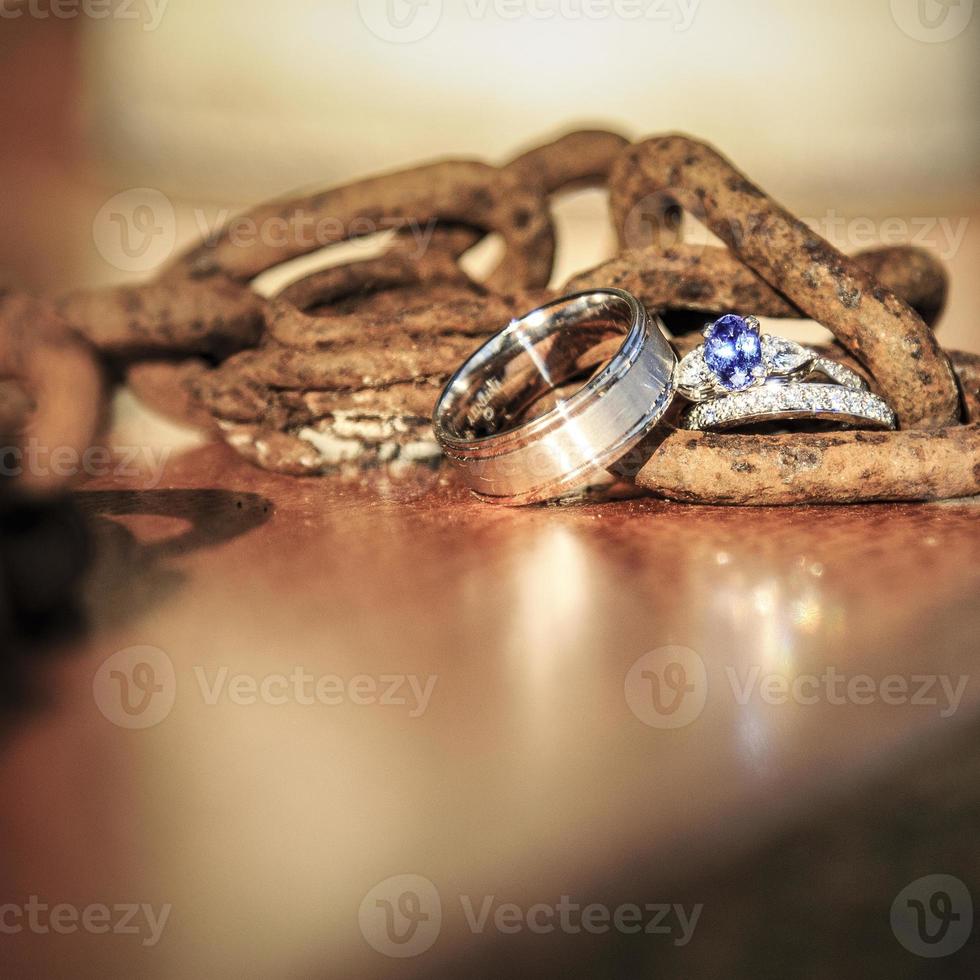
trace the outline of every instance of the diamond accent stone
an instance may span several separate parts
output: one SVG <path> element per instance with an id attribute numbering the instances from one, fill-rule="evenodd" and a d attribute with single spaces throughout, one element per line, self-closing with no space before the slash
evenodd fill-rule
<path id="1" fill-rule="evenodd" d="M 767 334 L 761 337 L 762 356 L 768 373 L 787 374 L 798 369 L 813 359 L 815 354 L 801 345 L 789 339 Z"/>
<path id="2" fill-rule="evenodd" d="M 719 318 L 705 331 L 704 360 L 723 388 L 729 391 L 739 391 L 750 387 L 757 379 L 764 368 L 761 341 L 757 328 L 743 317 L 733 314 L 728 314 Z"/>
<path id="3" fill-rule="evenodd" d="M 683 357 L 678 366 L 675 378 L 675 383 L 682 393 L 686 395 L 699 392 L 711 383 L 713 376 L 704 359 L 704 353 L 703 346 L 699 346 Z"/>

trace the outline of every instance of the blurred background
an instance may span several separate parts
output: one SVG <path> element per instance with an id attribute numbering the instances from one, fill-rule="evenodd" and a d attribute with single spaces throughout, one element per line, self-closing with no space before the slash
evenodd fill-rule
<path id="1" fill-rule="evenodd" d="M 426 485 L 417 495 L 359 495 L 335 483 L 277 478 L 211 447 L 172 461 L 163 490 L 140 495 L 109 479 L 79 495 L 97 536 L 92 637 L 51 670 L 52 705 L 0 744 L 0 903 L 41 894 L 46 901 L 173 903 L 173 921 L 155 953 L 124 936 L 0 936 L 0 976 L 397 976 L 398 960 L 380 961 L 357 916 L 369 888 L 401 871 L 431 876 L 447 896 L 446 934 L 419 976 L 544 975 L 512 967 L 557 953 L 556 945 L 474 939 L 451 896 L 496 894 L 528 904 L 568 892 L 613 903 L 640 897 L 706 904 L 704 936 L 687 951 L 661 943 L 665 976 L 953 977 L 980 940 L 957 962 L 914 957 L 888 922 L 893 901 L 936 872 L 962 876 L 977 895 L 977 684 L 952 720 L 928 705 L 740 704 L 725 694 L 726 667 L 818 676 L 831 664 L 875 677 L 974 674 L 980 622 L 973 505 L 784 509 L 694 508 L 651 501 L 500 513 Z M 953 288 L 940 333 L 946 345 L 980 352 L 980 21 L 968 0 L 280 0 L 0 0 L 0 283 L 44 294 L 148 278 L 179 249 L 258 200 L 451 155 L 499 161 L 571 128 L 601 125 L 633 138 L 678 129 L 714 143 L 763 188 L 847 250 L 909 241 L 947 262 Z M 424 721 L 349 703 L 336 710 L 205 702 L 197 693 L 196 669 L 258 676 L 302 664 L 318 675 L 439 674 L 439 694 Z M 643 652 L 667 643 L 703 650 L 712 668 L 713 709 L 691 730 L 659 731 L 624 701 L 624 678 Z M 96 708 L 93 677 L 119 653 L 151 647 L 182 680 L 171 722 L 136 733 Z M 558 281 L 614 251 L 602 192 L 585 190 L 560 200 Z M 602 976 L 572 943 L 553 974 Z M 653 976 L 630 945 L 615 976 Z M 157 444 L 144 427 L 116 445 Z M 142 423 L 131 400 L 116 425 Z M 802 322 L 779 327 L 787 335 L 820 332 Z M 167 447 L 185 437 L 159 423 Z"/>
<path id="2" fill-rule="evenodd" d="M 937 251 L 953 268 L 953 293 L 944 333 L 948 345 L 980 349 L 974 276 L 980 254 L 976 217 L 980 204 L 980 29 L 971 0 L 834 0 L 818 4 L 765 0 L 728 4 L 718 0 L 311 0 L 62 0 L 1 0 L 0 5 L 0 201 L 5 225 L 0 241 L 0 280 L 45 292 L 146 277 L 180 245 L 205 233 L 235 209 L 303 187 L 324 186 L 442 156 L 474 156 L 501 162 L 520 148 L 575 126 L 599 124 L 631 137 L 679 129 L 714 143 L 775 197 L 848 249 L 908 240 Z M 611 248 L 600 193 L 585 191 L 560 205 L 565 235 L 556 278 L 603 257 Z M 149 201 L 160 237 L 138 261 L 107 253 L 106 238 L 125 233 L 121 225 L 107 223 L 107 202 L 132 214 L 131 235 L 140 235 L 139 205 Z"/>

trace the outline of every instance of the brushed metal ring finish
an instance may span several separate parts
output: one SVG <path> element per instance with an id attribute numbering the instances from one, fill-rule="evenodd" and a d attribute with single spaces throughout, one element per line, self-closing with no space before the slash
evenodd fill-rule
<path id="1" fill-rule="evenodd" d="M 651 317 L 633 295 L 618 289 L 596 289 L 560 298 L 515 320 L 476 351 L 450 379 L 435 408 L 432 426 L 441 448 L 477 496 L 486 501 L 508 505 L 521 505 L 552 499 L 589 483 L 642 440 L 658 423 L 675 397 L 674 374 L 678 359 L 659 320 Z M 561 391 L 552 409 L 526 420 L 526 413 L 537 402 L 571 382 L 591 365 L 588 352 L 621 335 L 625 339 L 608 363 L 566 398 Z"/>

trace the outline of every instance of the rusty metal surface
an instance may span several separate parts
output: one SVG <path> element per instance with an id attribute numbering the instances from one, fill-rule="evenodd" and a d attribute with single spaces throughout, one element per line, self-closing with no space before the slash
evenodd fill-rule
<path id="1" fill-rule="evenodd" d="M 942 265 L 921 250 L 898 246 L 845 257 L 763 193 L 710 147 L 683 136 L 657 137 L 632 146 L 615 133 L 583 130 L 526 152 L 501 167 L 474 160 L 444 161 L 257 208 L 176 260 L 155 283 L 72 294 L 43 314 L 79 338 L 154 408 L 198 427 L 216 430 L 243 456 L 270 470 L 304 476 L 393 463 L 432 465 L 438 458 L 428 419 L 442 383 L 471 349 L 510 319 L 560 292 L 603 285 L 626 287 L 657 312 L 710 314 L 740 309 L 770 316 L 810 316 L 827 326 L 901 417 L 902 431 L 869 437 L 856 432 L 700 436 L 663 432 L 647 458 L 629 460 L 630 473 L 645 490 L 693 502 L 788 503 L 940 498 L 980 493 L 980 436 L 977 429 L 976 365 L 968 356 L 954 356 L 958 377 L 930 328 L 942 313 L 948 284 Z M 570 188 L 609 185 L 612 219 L 624 248 L 617 257 L 549 291 L 556 245 L 551 199 Z M 313 251 L 362 235 L 383 220 L 398 227 L 384 255 L 314 271 L 266 299 L 250 287 L 256 276 Z M 501 236 L 504 256 L 485 282 L 475 282 L 461 267 L 461 258 L 490 233 Z M 82 440 L 103 410 L 102 394 L 85 382 L 65 407 Z M 729 247 L 685 244 L 676 239 L 681 206 L 702 218 Z M 8 296 L 0 311 L 0 330 L 13 339 L 21 297 Z M 5 370 L 30 393 L 44 372 Z M 242 225 L 277 233 L 241 238 Z M 634 227 L 638 208 L 650 220 L 641 235 Z M 417 231 L 425 225 L 428 237 L 420 249 Z"/>

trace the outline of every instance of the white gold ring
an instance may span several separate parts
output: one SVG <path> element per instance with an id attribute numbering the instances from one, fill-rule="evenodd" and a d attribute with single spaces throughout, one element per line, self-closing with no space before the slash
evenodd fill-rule
<path id="1" fill-rule="evenodd" d="M 514 321 L 474 353 L 449 381 L 435 408 L 433 423 L 435 435 L 449 461 L 460 470 L 472 490 L 484 500 L 511 505 L 527 504 L 553 498 L 584 485 L 622 457 L 654 428 L 674 399 L 673 376 L 678 361 L 659 320 L 651 317 L 631 294 L 619 289 L 597 289 L 560 298 Z M 624 338 L 615 355 L 572 394 L 559 399 L 550 410 L 534 416 L 532 405 L 591 368 L 590 353 L 615 337 Z"/>
<path id="2" fill-rule="evenodd" d="M 680 394 L 696 403 L 681 416 L 680 426 L 689 429 L 722 429 L 743 425 L 793 420 L 819 420 L 854 427 L 895 429 L 896 415 L 881 398 L 869 391 L 865 381 L 848 367 L 788 339 L 762 333 L 757 318 L 727 314 L 705 328 L 705 342 L 686 355 L 679 363 L 674 382 Z"/>

